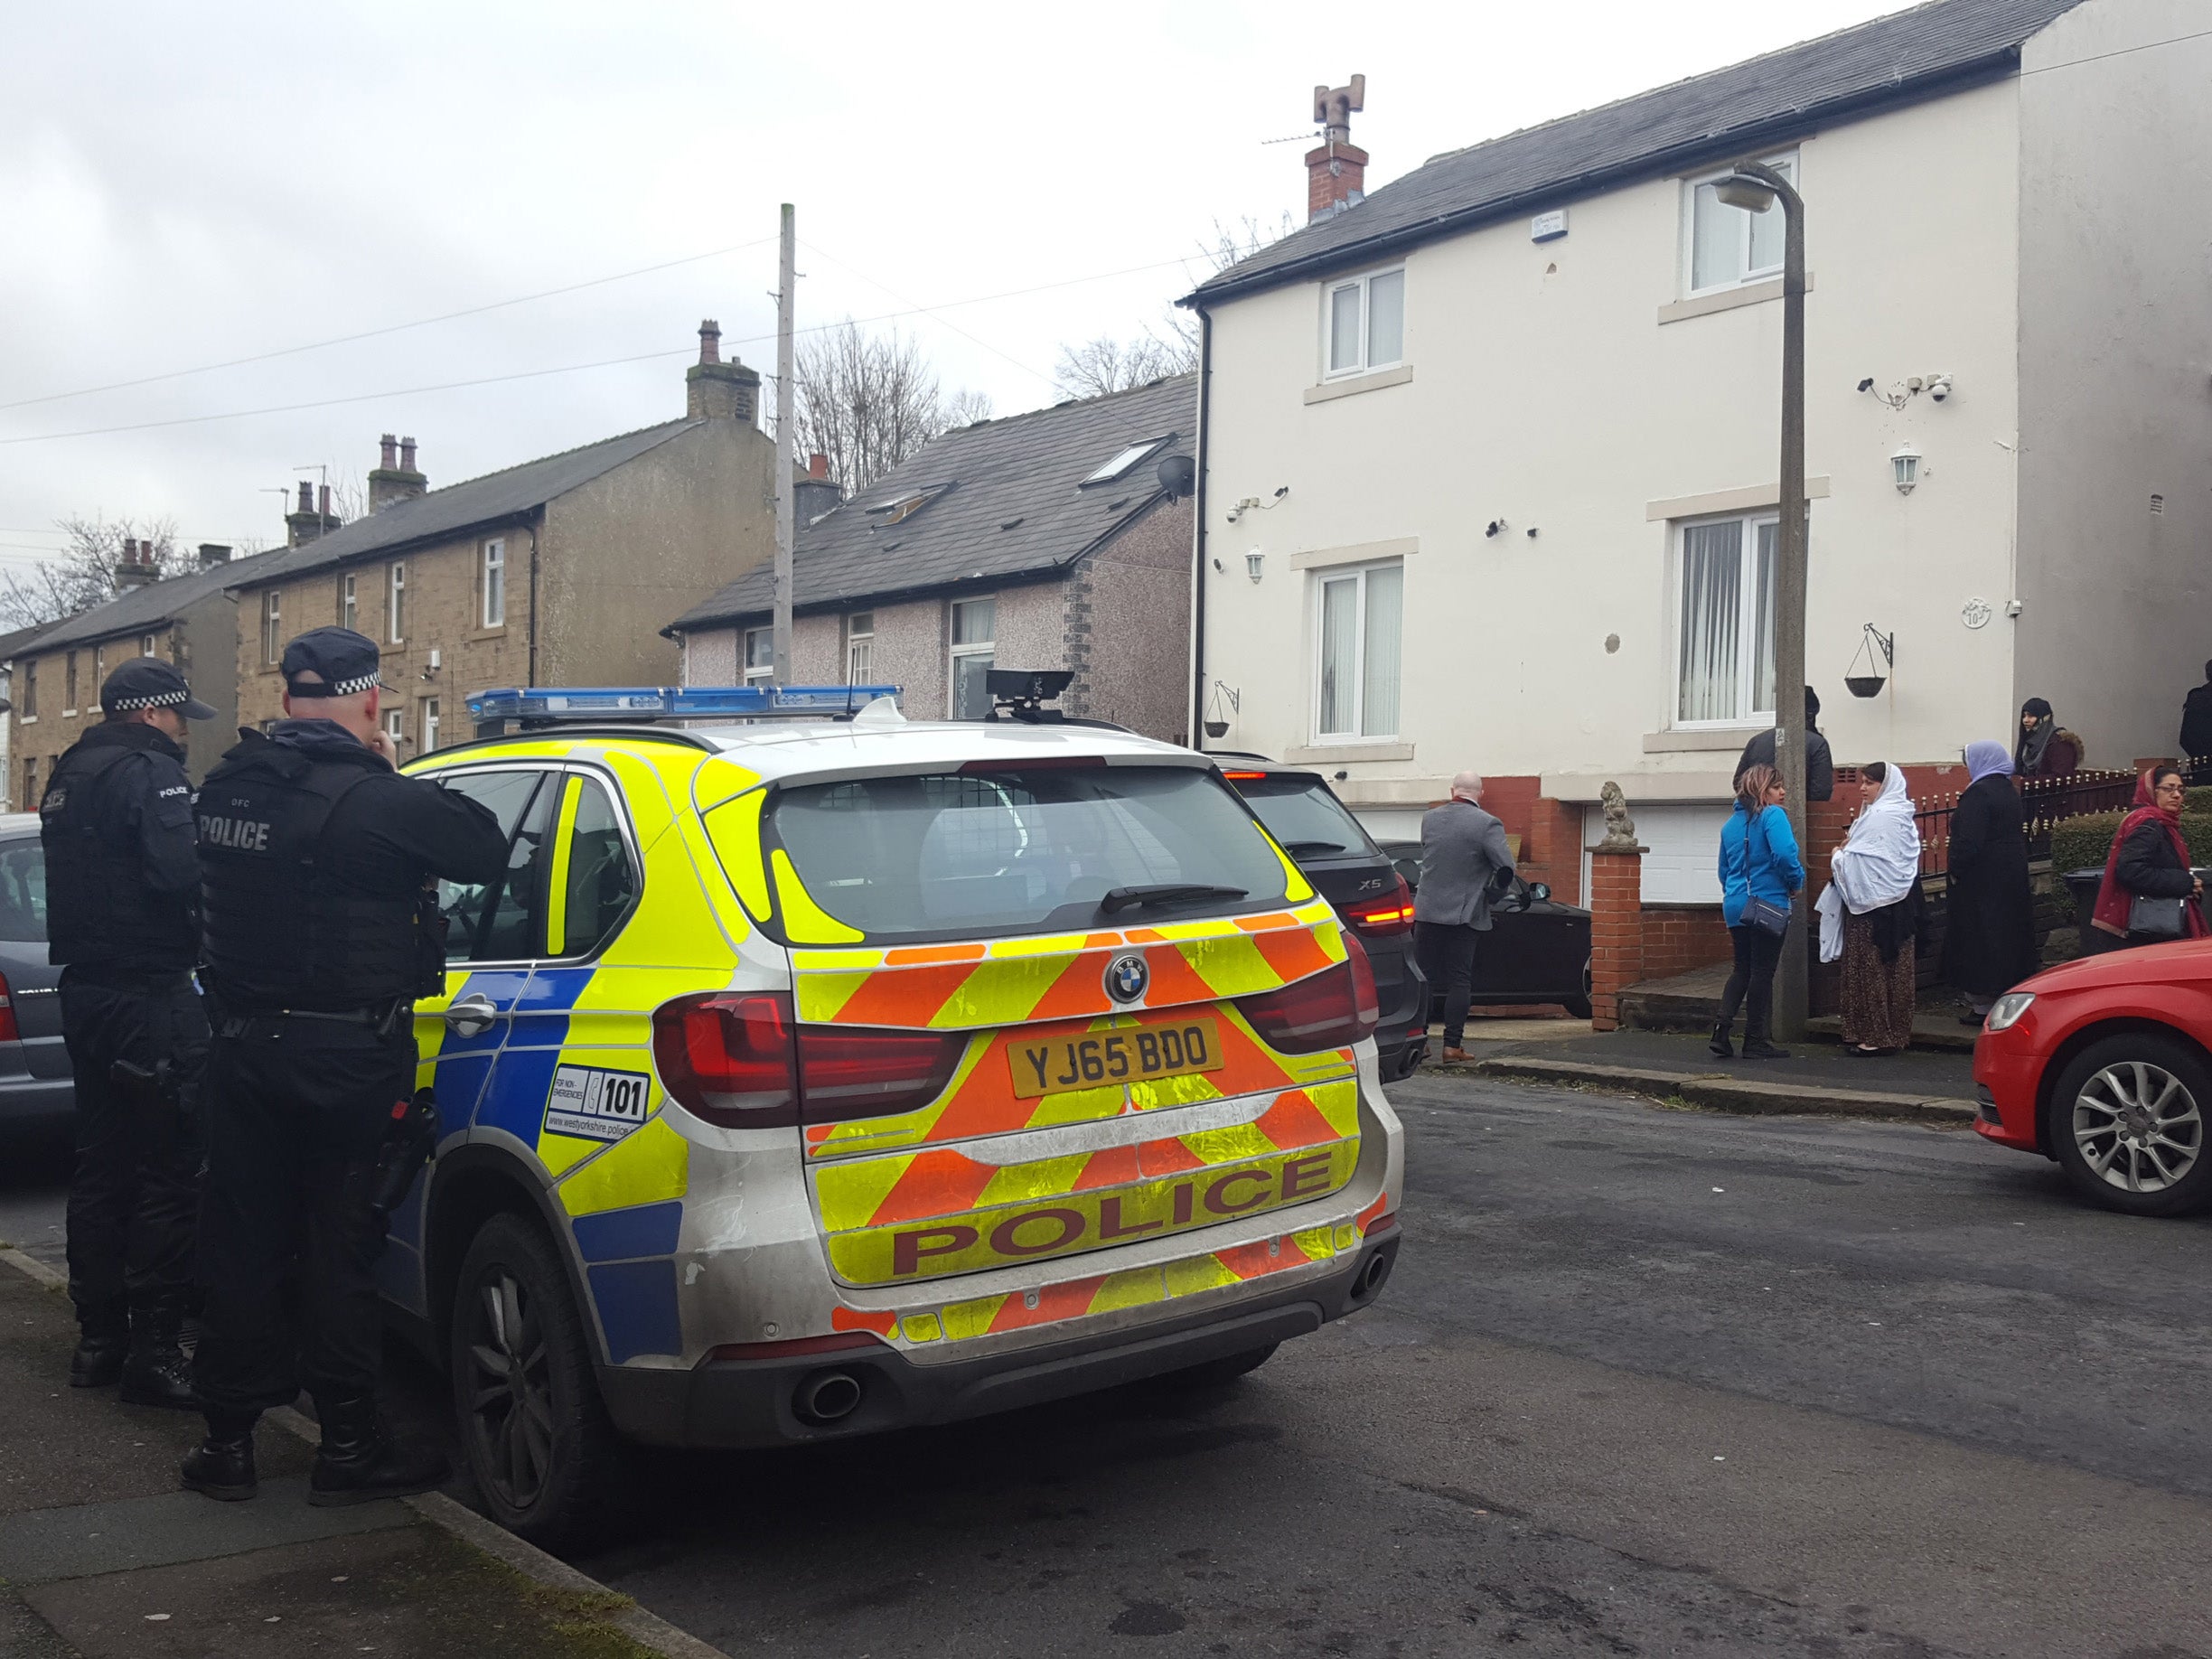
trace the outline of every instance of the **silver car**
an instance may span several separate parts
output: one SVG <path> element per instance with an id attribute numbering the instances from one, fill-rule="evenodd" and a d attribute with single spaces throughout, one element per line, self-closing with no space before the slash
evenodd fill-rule
<path id="1" fill-rule="evenodd" d="M 60 970 L 50 963 L 47 942 L 45 862 L 36 814 L 0 814 L 0 1126 L 47 1126 L 67 1120 L 73 1106 L 73 1082 L 62 1036 L 58 982 Z"/>

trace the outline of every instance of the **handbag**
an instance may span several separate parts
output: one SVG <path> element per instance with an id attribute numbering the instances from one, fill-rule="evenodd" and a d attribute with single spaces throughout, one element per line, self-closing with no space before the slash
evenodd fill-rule
<path id="1" fill-rule="evenodd" d="M 2180 896 L 2166 897 L 2137 894 L 2132 900 L 2127 926 L 2128 935 L 2156 939 L 2180 939 L 2186 933 L 2183 907 L 2189 901 Z"/>
<path id="2" fill-rule="evenodd" d="M 1747 896 L 1741 917 L 1742 923 L 1777 937 L 1786 936 L 1792 919 L 1792 909 L 1786 904 L 1780 905 L 1754 896 Z M 1759 830 L 1764 843 L 1763 814 L 1752 817 L 1751 826 Z M 1750 873 L 1748 836 L 1747 832 L 1746 853 L 1747 859 L 1746 882 L 1748 886 Z"/>

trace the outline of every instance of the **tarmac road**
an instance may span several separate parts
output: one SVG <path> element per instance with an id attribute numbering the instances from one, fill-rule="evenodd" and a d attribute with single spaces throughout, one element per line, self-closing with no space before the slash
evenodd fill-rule
<path id="1" fill-rule="evenodd" d="M 1242 1385 L 1201 1395 L 1153 1386 L 977 1423 L 790 1455 L 670 1458 L 650 1472 L 651 1529 L 576 1557 L 577 1565 L 730 1653 L 880 1659 L 924 1654 L 2042 1654 L 2173 1659 L 2212 1654 L 2212 1452 L 2202 1422 L 2212 1391 L 2212 1222 L 2138 1223 L 2081 1208 L 2048 1166 L 1955 1131 L 1811 1120 L 1731 1118 L 1484 1080 L 1421 1078 L 1392 1089 L 1410 1128 L 1406 1250 L 1381 1305 L 1286 1349 Z"/>

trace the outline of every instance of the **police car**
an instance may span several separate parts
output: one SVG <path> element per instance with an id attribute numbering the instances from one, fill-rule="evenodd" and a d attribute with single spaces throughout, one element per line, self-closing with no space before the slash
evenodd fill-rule
<path id="1" fill-rule="evenodd" d="M 394 1218 L 382 1288 L 448 1367 L 466 1460 L 493 1516 L 540 1542 L 574 1539 L 619 1477 L 622 1444 L 749 1448 L 971 1417 L 1163 1373 L 1221 1382 L 1378 1294 L 1397 1251 L 1402 1133 L 1377 1080 L 1374 987 L 1361 947 L 1203 755 L 1115 729 L 1074 724 L 907 723 L 886 695 L 841 722 L 752 718 L 848 701 L 843 689 L 487 693 L 470 703 L 481 726 L 520 728 L 421 757 L 406 769 L 483 801 L 510 832 L 507 873 L 490 887 L 449 887 L 446 994 L 415 1005 L 423 1083 L 434 1085 L 445 1128 L 436 1156 Z"/>

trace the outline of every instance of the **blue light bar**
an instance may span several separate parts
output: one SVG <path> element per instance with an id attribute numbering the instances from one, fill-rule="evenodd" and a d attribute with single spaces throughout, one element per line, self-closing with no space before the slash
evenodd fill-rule
<path id="1" fill-rule="evenodd" d="M 665 720 L 824 716 L 848 717 L 879 697 L 897 697 L 904 688 L 895 685 L 859 686 L 619 687 L 497 689 L 468 697 L 467 708 L 479 726 L 613 721 L 627 723 Z"/>

